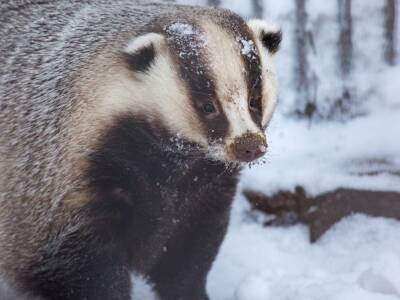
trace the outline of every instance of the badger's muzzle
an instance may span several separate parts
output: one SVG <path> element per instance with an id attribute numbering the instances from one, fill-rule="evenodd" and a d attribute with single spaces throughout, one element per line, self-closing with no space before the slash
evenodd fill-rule
<path id="1" fill-rule="evenodd" d="M 262 156 L 266 153 L 267 147 L 266 139 L 262 136 L 258 134 L 248 133 L 243 135 L 234 139 L 234 140 L 230 146 L 230 152 L 234 159 L 238 161 L 245 162 L 250 162 L 256 160 Z"/>

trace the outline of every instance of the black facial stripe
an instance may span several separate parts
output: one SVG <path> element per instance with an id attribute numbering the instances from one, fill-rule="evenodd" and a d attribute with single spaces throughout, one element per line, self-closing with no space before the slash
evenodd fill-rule
<path id="1" fill-rule="evenodd" d="M 243 39 L 248 43 L 252 42 L 253 48 L 248 54 L 242 54 L 242 58 L 245 68 L 246 72 L 246 76 L 248 91 L 248 101 L 254 102 L 256 109 L 250 111 L 251 116 L 254 122 L 261 128 L 262 126 L 261 122 L 262 120 L 262 69 L 257 47 L 250 33 L 246 28 L 241 27 L 242 31 L 239 36 Z"/>
<path id="2" fill-rule="evenodd" d="M 252 118 L 255 123 L 261 128 L 262 126 L 261 121 L 262 123 L 263 102 L 262 95 L 262 71 L 258 55 L 256 61 L 249 61 L 245 59 L 244 60 L 246 66 L 248 77 L 247 75 L 248 96 L 249 102 L 251 101 L 254 105 L 256 109 L 251 109 L 250 112 Z"/>
<path id="3" fill-rule="evenodd" d="M 212 140 L 223 138 L 228 134 L 228 120 L 222 109 L 220 102 L 218 100 L 215 85 L 215 78 L 213 77 L 211 68 L 208 65 L 204 50 L 205 46 L 205 35 L 196 24 L 186 21 L 177 22 L 165 27 L 165 32 L 167 36 L 167 41 L 175 62 L 179 67 L 180 77 L 186 86 L 194 108 L 199 118 L 202 122 L 206 135 Z M 202 104 L 206 103 L 211 101 L 214 104 L 219 112 L 219 115 L 211 119 L 201 110 Z"/>
<path id="4" fill-rule="evenodd" d="M 248 101 L 254 101 L 258 107 L 258 110 L 250 110 L 250 113 L 253 120 L 258 127 L 262 128 L 262 112 L 263 108 L 262 97 L 262 86 L 263 82 L 262 77 L 262 68 L 259 54 L 259 50 L 255 41 L 255 37 L 241 17 L 233 14 L 229 12 L 229 17 L 221 17 L 220 20 L 227 20 L 219 25 L 232 34 L 233 38 L 238 42 L 241 53 L 241 57 L 245 68 L 245 74 L 248 90 Z M 228 12 L 222 12 L 223 14 Z"/>
<path id="5" fill-rule="evenodd" d="M 127 62 L 129 69 L 130 69 L 135 72 L 146 72 L 151 66 L 151 65 L 154 61 L 156 56 L 156 52 L 153 44 L 144 47 L 140 49 L 139 49 L 133 53 L 125 53 L 123 54 L 126 62 Z"/>

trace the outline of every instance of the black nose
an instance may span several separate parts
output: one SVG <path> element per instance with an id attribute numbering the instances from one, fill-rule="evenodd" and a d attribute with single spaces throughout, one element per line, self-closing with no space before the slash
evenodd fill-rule
<path id="1" fill-rule="evenodd" d="M 267 145 L 265 139 L 259 135 L 253 134 L 247 134 L 243 136 L 235 139 L 232 145 L 232 152 L 236 160 L 243 162 L 250 162 L 256 160 L 262 156 L 266 153 Z"/>

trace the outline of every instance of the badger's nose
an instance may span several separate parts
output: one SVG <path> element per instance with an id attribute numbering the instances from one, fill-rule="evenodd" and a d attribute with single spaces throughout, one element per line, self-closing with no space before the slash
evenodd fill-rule
<path id="1" fill-rule="evenodd" d="M 253 134 L 246 134 L 245 136 L 239 137 L 235 139 L 232 145 L 232 152 L 236 160 L 243 162 L 250 162 L 255 160 L 259 158 L 265 154 L 267 149 L 267 144 L 264 138 L 259 135 Z"/>

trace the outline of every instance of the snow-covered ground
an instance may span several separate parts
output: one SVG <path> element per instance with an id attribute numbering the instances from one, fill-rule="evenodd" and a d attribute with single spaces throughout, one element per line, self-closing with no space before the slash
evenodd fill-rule
<path id="1" fill-rule="evenodd" d="M 400 222 L 381 218 L 371 218 L 357 214 L 336 224 L 320 241 L 311 245 L 306 227 L 300 225 L 287 228 L 262 227 L 259 223 L 244 218 L 247 205 L 239 196 L 235 209 L 234 219 L 219 255 L 209 276 L 208 289 L 212 300 L 361 300 L 400 300 Z"/>

